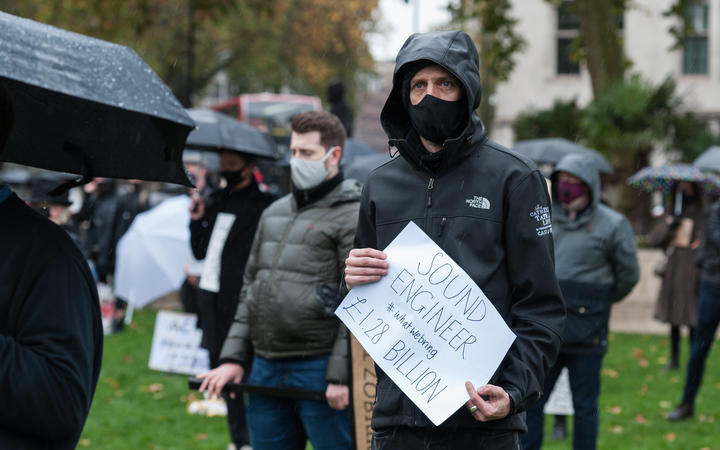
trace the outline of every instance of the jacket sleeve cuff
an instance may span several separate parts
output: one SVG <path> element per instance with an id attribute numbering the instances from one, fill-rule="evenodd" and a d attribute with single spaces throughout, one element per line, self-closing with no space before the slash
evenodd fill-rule
<path id="1" fill-rule="evenodd" d="M 517 388 L 509 386 L 504 389 L 508 394 L 510 401 L 510 411 L 508 415 L 509 416 L 525 411 L 525 406 L 521 396 L 520 392 Z"/>

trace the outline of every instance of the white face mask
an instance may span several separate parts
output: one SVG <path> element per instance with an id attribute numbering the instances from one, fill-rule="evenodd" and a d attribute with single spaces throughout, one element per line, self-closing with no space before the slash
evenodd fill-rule
<path id="1" fill-rule="evenodd" d="M 331 155 L 335 149 L 334 147 L 320 160 L 314 161 L 295 158 L 290 158 L 291 178 L 295 187 L 301 190 L 306 190 L 317 186 L 324 181 L 328 174 L 328 170 L 325 166 L 325 162 Z"/>

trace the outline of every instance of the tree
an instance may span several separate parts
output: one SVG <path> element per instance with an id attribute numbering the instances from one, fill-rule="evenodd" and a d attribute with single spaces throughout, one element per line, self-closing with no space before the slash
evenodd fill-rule
<path id="1" fill-rule="evenodd" d="M 182 0 L 39 0 L 32 2 L 0 0 L 0 10 L 88 35 L 130 46 L 142 56 L 187 107 L 219 70 L 227 70 L 235 93 L 262 90 L 278 91 L 287 88 L 310 94 L 324 95 L 325 82 L 333 76 L 340 76 L 349 88 L 354 86 L 355 75 L 372 70 L 372 62 L 363 33 L 373 26 L 372 12 L 377 6 L 377 0 L 332 2 L 328 0 Z"/>
<path id="2" fill-rule="evenodd" d="M 477 33 L 470 32 L 474 39 L 479 45 L 480 71 L 484 98 L 480 106 L 480 116 L 490 127 L 495 117 L 494 96 L 498 84 L 508 79 L 514 69 L 516 62 L 513 56 L 525 47 L 526 43 L 514 30 L 517 20 L 510 16 L 511 6 L 511 0 L 460 0 L 456 3 L 452 1 L 448 6 L 454 21 L 461 29 L 466 30 L 470 22 L 477 25 Z"/>

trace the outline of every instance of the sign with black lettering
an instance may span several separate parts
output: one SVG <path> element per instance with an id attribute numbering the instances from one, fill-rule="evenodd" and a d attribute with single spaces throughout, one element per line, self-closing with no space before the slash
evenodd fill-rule
<path id="1" fill-rule="evenodd" d="M 149 363 L 149 369 L 191 375 L 195 375 L 209 370 L 209 356 L 207 350 L 200 347 L 202 332 L 197 326 L 197 316 L 193 314 L 181 313 L 169 311 L 159 311 L 156 318 Z"/>
<path id="2" fill-rule="evenodd" d="M 465 386 L 467 380 L 478 386 L 486 384 L 503 360 L 515 337 L 493 305 L 474 281 L 417 226 L 411 221 L 385 250 L 389 264 L 388 274 L 375 283 L 353 287 L 335 312 L 377 364 L 435 425 L 442 423 L 469 399 Z"/>
<path id="3" fill-rule="evenodd" d="M 353 408 L 355 431 L 356 450 L 371 450 L 372 432 L 371 424 L 372 412 L 374 405 L 376 394 L 376 375 L 373 361 L 354 336 L 351 336 L 351 351 L 353 374 L 352 380 L 353 390 Z"/>

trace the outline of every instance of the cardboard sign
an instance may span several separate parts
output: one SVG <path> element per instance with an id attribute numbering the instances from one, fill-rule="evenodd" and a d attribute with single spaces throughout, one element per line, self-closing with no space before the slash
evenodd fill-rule
<path id="1" fill-rule="evenodd" d="M 474 281 L 417 226 L 411 221 L 385 250 L 389 264 L 388 274 L 376 283 L 357 286 L 351 290 L 335 312 L 377 364 L 435 425 L 442 423 L 469 399 L 464 382 L 470 380 L 476 386 L 487 384 L 508 351 L 515 337 L 493 305 Z"/>
<path id="2" fill-rule="evenodd" d="M 376 378 L 374 362 L 354 336 L 351 336 L 351 349 L 353 390 L 352 394 L 353 402 L 353 415 L 354 421 L 356 450 L 370 450 L 373 431 L 371 427 L 372 412 L 374 405 L 376 394 Z"/>
<path id="3" fill-rule="evenodd" d="M 149 369 L 191 375 L 196 375 L 209 370 L 209 356 L 207 350 L 200 347 L 202 332 L 197 326 L 197 315 L 167 311 L 159 311 L 156 318 L 149 363 Z"/>

